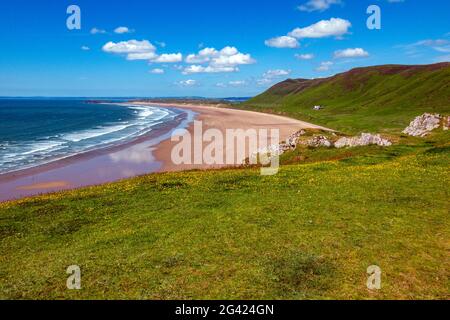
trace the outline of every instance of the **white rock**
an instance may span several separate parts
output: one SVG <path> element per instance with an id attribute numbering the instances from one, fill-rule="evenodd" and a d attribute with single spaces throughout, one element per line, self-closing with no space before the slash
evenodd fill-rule
<path id="1" fill-rule="evenodd" d="M 289 136 L 286 140 L 286 144 L 290 146 L 295 149 L 298 143 L 298 139 L 307 132 L 303 131 L 305 130 L 302 130 L 298 131 Z"/>
<path id="2" fill-rule="evenodd" d="M 333 144 L 337 148 L 349 147 L 364 146 L 370 145 L 387 146 L 391 146 L 392 144 L 389 140 L 385 139 L 382 138 L 379 134 L 375 135 L 368 133 L 362 133 L 361 136 L 353 137 L 344 137 L 338 140 Z"/>
<path id="3" fill-rule="evenodd" d="M 415 118 L 410 124 L 410 125 L 402 132 L 411 136 L 418 136 L 423 137 L 430 133 L 433 130 L 439 127 L 442 116 L 438 114 L 432 114 L 426 113 L 422 115 Z"/>
<path id="4" fill-rule="evenodd" d="M 332 145 L 332 143 L 327 137 L 323 136 L 316 136 L 311 139 L 307 141 L 307 145 L 311 147 L 331 147 Z"/>

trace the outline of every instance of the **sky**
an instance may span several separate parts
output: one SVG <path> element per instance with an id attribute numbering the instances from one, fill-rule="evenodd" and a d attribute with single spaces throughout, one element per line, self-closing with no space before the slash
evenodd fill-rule
<path id="1" fill-rule="evenodd" d="M 154 1 L 132 0 L 123 1 L 89 0 L 6 0 L 0 2 L 0 96 L 135 97 L 172 97 L 176 96 L 241 97 L 252 96 L 287 78 L 313 78 L 326 77 L 358 67 L 385 64 L 428 64 L 450 60 L 450 0 L 303 0 L 215 1 L 190 0 Z M 371 15 L 366 12 L 371 4 L 379 7 L 381 20 L 380 29 L 368 29 L 367 21 Z M 67 10 L 73 4 L 80 9 L 80 29 L 69 29 L 66 21 L 76 22 Z"/>

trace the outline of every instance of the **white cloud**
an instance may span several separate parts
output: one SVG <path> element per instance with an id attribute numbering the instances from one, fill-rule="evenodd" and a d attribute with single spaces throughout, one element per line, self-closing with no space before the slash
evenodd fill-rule
<path id="1" fill-rule="evenodd" d="M 450 62 L 450 55 L 443 55 L 445 56 L 440 56 L 435 59 L 434 61 L 437 62 Z"/>
<path id="2" fill-rule="evenodd" d="M 137 41 L 139 40 L 127 40 L 129 41 L 124 41 L 116 43 L 110 41 L 103 46 L 103 51 L 110 53 L 122 54 L 139 53 L 144 53 L 155 52 L 156 48 L 147 40 Z"/>
<path id="3" fill-rule="evenodd" d="M 174 63 L 182 61 L 182 54 L 180 53 L 163 54 L 159 55 L 156 52 L 156 47 L 147 40 L 137 41 L 139 40 L 129 40 L 116 43 L 110 41 L 104 45 L 102 49 L 104 52 L 116 54 L 126 55 L 126 60 L 147 60 L 151 62 L 158 63 Z"/>
<path id="4" fill-rule="evenodd" d="M 315 70 L 319 72 L 322 72 L 329 71 L 332 66 L 333 66 L 333 62 L 329 61 L 324 61 L 326 62 L 322 62 Z"/>
<path id="5" fill-rule="evenodd" d="M 210 61 L 213 57 L 218 55 L 219 52 L 214 48 L 204 48 L 197 53 L 199 54 L 189 54 L 185 59 L 187 63 L 194 64 L 205 63 Z"/>
<path id="6" fill-rule="evenodd" d="M 216 87 L 225 88 L 232 86 L 230 87 L 238 87 L 245 86 L 249 83 L 247 81 L 243 80 L 236 80 L 234 81 L 230 81 L 226 83 L 222 82 L 216 83 Z"/>
<path id="7" fill-rule="evenodd" d="M 100 29 L 95 27 L 91 29 L 90 32 L 92 34 L 105 34 L 106 32 L 106 30 Z"/>
<path id="8" fill-rule="evenodd" d="M 85 51 L 89 51 L 91 49 L 87 46 L 83 46 L 85 45 L 81 46 L 81 50 Z"/>
<path id="9" fill-rule="evenodd" d="M 183 60 L 182 55 L 181 53 L 175 53 L 171 54 L 162 54 L 152 59 L 151 60 L 150 58 L 151 62 L 162 63 L 175 63 L 180 62 Z"/>
<path id="10" fill-rule="evenodd" d="M 154 52 L 145 52 L 143 53 L 130 53 L 128 54 L 126 59 L 129 60 L 150 60 L 155 59 L 159 56 Z"/>
<path id="11" fill-rule="evenodd" d="M 163 74 L 166 72 L 162 69 L 158 68 L 155 68 L 151 70 L 150 69 L 150 73 L 155 74 Z"/>
<path id="12" fill-rule="evenodd" d="M 288 36 L 282 36 L 273 38 L 270 39 L 265 41 L 265 45 L 270 47 L 281 48 L 297 48 L 301 45 L 299 43 L 295 38 Z"/>
<path id="13" fill-rule="evenodd" d="M 298 9 L 302 11 L 312 12 L 313 11 L 318 11 L 322 12 L 330 8 L 331 5 L 343 3 L 339 0 L 310 0 L 304 4 L 299 6 Z"/>
<path id="14" fill-rule="evenodd" d="M 419 49 L 422 48 L 430 48 L 438 52 L 445 53 L 450 52 L 450 40 L 442 39 L 428 39 L 424 40 L 418 41 L 412 44 L 397 46 L 408 50 L 408 54 L 417 54 Z"/>
<path id="15" fill-rule="evenodd" d="M 263 74 L 263 77 L 266 78 L 273 78 L 285 76 L 289 75 L 292 72 L 289 70 L 278 69 L 274 70 L 269 70 Z"/>
<path id="16" fill-rule="evenodd" d="M 361 48 L 347 48 L 349 49 L 335 51 L 334 53 L 334 57 L 335 59 L 344 58 L 349 58 L 364 57 L 368 57 L 369 55 L 369 53 L 363 49 Z"/>
<path id="17" fill-rule="evenodd" d="M 179 86 L 190 87 L 197 85 L 197 81 L 192 79 L 187 79 L 189 80 L 184 80 L 176 82 L 176 84 L 181 85 Z"/>
<path id="18" fill-rule="evenodd" d="M 261 78 L 257 80 L 257 84 L 260 85 L 267 85 L 272 83 L 276 80 L 280 78 L 286 77 L 291 74 L 291 70 L 277 69 L 273 70 L 269 70 L 265 72 Z"/>
<path id="19" fill-rule="evenodd" d="M 166 47 L 166 43 L 165 42 L 161 42 L 157 41 L 155 43 L 162 48 L 165 48 Z"/>
<path id="20" fill-rule="evenodd" d="M 243 65 L 251 64 L 256 62 L 251 56 L 250 54 L 244 54 L 240 52 L 235 47 L 227 46 L 219 51 L 214 48 L 205 48 L 201 50 L 196 54 L 190 54 L 186 57 L 185 61 L 194 65 L 186 67 L 183 72 L 184 74 L 201 73 L 236 72 L 234 71 L 239 71 L 238 66 Z M 201 65 L 203 64 L 208 64 L 205 66 Z"/>
<path id="21" fill-rule="evenodd" d="M 288 34 L 289 36 L 294 37 L 298 39 L 305 38 L 321 38 L 334 36 L 335 37 L 340 37 L 345 34 L 347 34 L 350 27 L 351 27 L 351 23 L 347 20 L 339 18 L 332 18 L 329 20 L 322 20 L 314 24 L 307 27 L 301 28 L 297 28 Z"/>
<path id="22" fill-rule="evenodd" d="M 314 59 L 314 54 L 296 54 L 294 55 L 297 59 L 302 60 L 309 60 Z"/>
<path id="23" fill-rule="evenodd" d="M 229 81 L 229 85 L 236 87 L 240 86 L 244 86 L 248 83 L 247 82 L 242 80 L 238 80 L 236 81 Z"/>
<path id="24" fill-rule="evenodd" d="M 422 40 L 408 46 L 430 46 L 428 47 L 440 46 L 450 44 L 450 42 L 449 40 L 441 39 L 429 39 L 425 40 Z"/>
<path id="25" fill-rule="evenodd" d="M 185 68 L 184 69 L 182 73 L 186 75 L 188 74 L 207 73 L 220 73 L 235 72 L 239 71 L 239 68 L 235 67 L 230 67 L 210 66 L 192 65 Z"/>
<path id="26" fill-rule="evenodd" d="M 124 26 L 119 26 L 121 27 L 118 27 L 113 31 L 117 34 L 122 34 L 131 33 L 134 31 L 130 29 L 129 28 Z"/>

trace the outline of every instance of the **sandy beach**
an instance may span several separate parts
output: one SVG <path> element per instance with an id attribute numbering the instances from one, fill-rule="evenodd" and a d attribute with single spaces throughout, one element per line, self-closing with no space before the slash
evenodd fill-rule
<path id="1" fill-rule="evenodd" d="M 157 104 L 161 106 L 172 107 L 192 110 L 198 114 L 196 120 L 202 122 L 203 127 L 203 131 L 213 128 L 219 130 L 225 137 L 227 129 L 241 129 L 245 130 L 252 129 L 278 129 L 280 134 L 280 141 L 283 141 L 293 133 L 306 128 L 329 130 L 329 129 L 302 121 L 286 117 L 250 111 L 210 106 L 202 106 L 187 104 Z M 155 159 L 162 163 L 161 171 L 177 171 L 199 169 L 206 169 L 226 167 L 229 165 L 187 164 L 175 165 L 171 159 L 171 152 L 173 148 L 178 142 L 173 142 L 169 139 L 161 142 L 156 148 L 154 152 Z M 194 125 L 191 123 L 187 129 L 190 135 L 195 139 Z M 223 151 L 225 155 L 230 152 L 234 152 L 237 150 L 231 150 L 230 146 L 224 146 Z M 244 157 L 249 157 L 249 151 L 257 151 L 247 149 Z M 242 159 L 236 159 L 236 163 L 241 163 Z"/>
<path id="2" fill-rule="evenodd" d="M 115 181 L 139 175 L 156 172 L 219 168 L 230 165 L 186 164 L 173 164 L 170 153 L 177 142 L 172 142 L 170 138 L 174 127 L 164 128 L 150 136 L 144 136 L 131 142 L 62 159 L 40 166 L 0 175 L 0 201 L 15 199 L 46 193 Z M 203 130 L 207 130 L 213 128 L 225 133 L 226 129 L 279 129 L 281 142 L 291 134 L 301 129 L 308 128 L 327 129 L 315 125 L 281 116 L 233 109 L 183 104 L 145 103 L 133 102 L 133 104 L 156 105 L 171 108 L 185 109 L 197 121 L 201 121 Z M 184 120 L 189 133 L 194 137 L 195 133 L 192 120 L 186 115 Z M 225 146 L 223 154 L 232 151 Z"/>

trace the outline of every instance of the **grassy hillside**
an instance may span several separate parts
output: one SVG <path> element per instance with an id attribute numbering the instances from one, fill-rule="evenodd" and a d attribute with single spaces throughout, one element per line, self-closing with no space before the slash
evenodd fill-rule
<path id="1" fill-rule="evenodd" d="M 241 107 L 286 114 L 346 132 L 374 131 L 392 134 L 394 145 L 386 148 L 371 146 L 345 149 L 300 147 L 281 156 L 281 170 L 276 176 L 261 176 L 257 168 L 176 173 L 153 174 L 110 184 L 0 204 L 0 299 L 60 299 L 108 298 L 144 299 L 450 299 L 448 256 L 450 245 L 449 195 L 450 131 L 438 129 L 425 138 L 406 137 L 399 134 L 412 118 L 424 112 L 450 113 L 450 63 L 419 67 L 387 66 L 358 69 L 327 79 L 284 81 Z M 80 265 L 82 274 L 82 290 L 72 291 L 66 288 L 66 268 L 71 265 Z M 382 270 L 382 290 L 368 291 L 366 268 L 377 264 Z M 324 104 L 325 110 L 313 111 L 312 105 Z M 320 133 L 308 130 L 307 135 Z"/>
<path id="2" fill-rule="evenodd" d="M 450 182 L 448 168 L 450 157 L 449 133 L 441 131 L 424 140 L 413 139 L 389 148 L 365 147 L 364 152 L 344 150 L 317 150 L 319 159 L 324 153 L 337 152 L 336 160 L 309 164 L 284 165 L 279 174 L 269 177 L 260 176 L 257 169 L 155 174 L 106 185 L 50 195 L 0 205 L 0 298 L 130 298 L 145 299 L 238 298 L 242 299 L 383 298 L 427 298 L 448 299 L 450 270 L 447 265 L 449 248 L 448 236 L 450 232 L 448 187 Z M 382 268 L 382 290 L 373 293 L 366 288 L 366 268 L 374 263 Z M 82 291 L 66 290 L 66 268 L 74 263 L 82 269 Z"/>
<path id="3" fill-rule="evenodd" d="M 427 112 L 450 113 L 450 62 L 431 65 L 413 66 L 389 65 L 354 69 L 350 71 L 329 78 L 311 80 L 299 79 L 295 80 L 291 79 L 282 82 L 241 105 L 244 108 L 283 114 L 314 123 L 324 125 L 348 133 L 357 133 L 363 131 L 398 133 L 416 116 Z M 323 110 L 315 111 L 311 108 L 315 105 L 326 106 Z"/>

